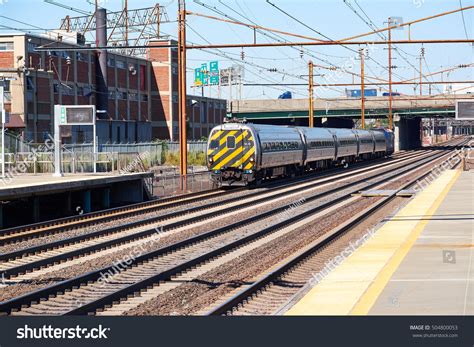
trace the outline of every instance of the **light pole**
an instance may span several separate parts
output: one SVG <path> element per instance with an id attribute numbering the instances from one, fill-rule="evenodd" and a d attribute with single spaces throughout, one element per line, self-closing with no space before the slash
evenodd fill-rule
<path id="1" fill-rule="evenodd" d="M 187 189 L 187 184 L 186 180 L 187 172 L 187 146 L 186 121 L 187 117 L 186 102 L 186 45 L 186 13 L 185 0 L 179 0 L 178 29 L 179 31 L 178 40 L 178 102 L 179 130 L 180 144 L 180 172 L 182 187 L 183 191 Z"/>
<path id="2" fill-rule="evenodd" d="M 1 82 L 0 89 L 0 95 L 1 115 L 2 128 L 1 143 L 2 149 L 1 158 L 2 162 L 1 167 L 2 174 L 1 178 L 5 178 L 5 132 L 6 114 L 4 104 L 4 89 L 3 82 Z"/>
<path id="3" fill-rule="evenodd" d="M 309 127 L 312 128 L 314 127 L 314 97 L 313 93 L 314 89 L 314 65 L 312 61 L 309 61 L 308 65 L 309 71 L 309 115 L 308 113 L 309 119 Z"/>

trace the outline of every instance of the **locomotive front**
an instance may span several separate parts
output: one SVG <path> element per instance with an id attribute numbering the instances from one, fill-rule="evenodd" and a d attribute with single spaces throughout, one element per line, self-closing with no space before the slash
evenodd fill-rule
<path id="1" fill-rule="evenodd" d="M 224 124 L 214 128 L 211 132 L 208 143 L 207 160 L 208 167 L 211 172 L 211 176 L 213 181 L 218 184 L 226 185 L 247 184 L 255 179 L 257 147 L 253 130 L 251 127 L 243 124 Z"/>

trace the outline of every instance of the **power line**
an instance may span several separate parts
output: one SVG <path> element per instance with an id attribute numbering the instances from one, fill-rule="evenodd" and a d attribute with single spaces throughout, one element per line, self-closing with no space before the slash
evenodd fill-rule
<path id="1" fill-rule="evenodd" d="M 243 23 L 237 19 L 230 16 L 221 10 L 203 3 L 198 0 L 194 0 L 194 2 L 224 17 L 234 21 Z M 256 29 L 257 32 L 264 36 L 280 43 L 285 43 L 290 42 L 280 35 L 276 34 L 269 34 L 261 29 Z M 308 56 L 332 66 L 337 67 L 329 61 L 321 58 L 312 54 L 310 50 L 304 47 L 304 50 Z M 257 25 L 257 23 L 240 13 L 239 13 L 224 3 L 220 0 L 221 4 L 240 16 L 241 17 L 247 20 L 252 24 Z M 300 51 L 299 47 L 289 47 L 295 50 Z M 283 53 L 287 56 L 287 54 Z"/>
<path id="2" fill-rule="evenodd" d="M 368 23 L 358 12 L 348 1 L 344 0 L 344 3 L 370 28 L 382 39 L 387 40 L 387 37 L 383 34 L 379 32 L 380 30 L 378 26 L 374 22 L 363 9 L 356 0 L 353 1 L 369 21 Z M 414 65 L 404 56 L 399 51 L 407 55 L 411 55 L 399 47 L 394 45 L 394 49 L 397 54 L 407 63 L 418 73 L 422 72 Z M 425 74 L 421 74 L 426 81 L 430 81 Z M 436 87 L 440 92 L 440 90 Z"/>
<path id="3" fill-rule="evenodd" d="M 461 11 L 462 20 L 465 33 L 467 39 L 469 39 L 469 37 L 466 26 L 464 15 L 464 11 Z M 462 1 L 463 0 L 459 0 L 460 7 L 463 8 Z"/>
<path id="4" fill-rule="evenodd" d="M 237 59 L 230 57 L 227 53 L 220 50 L 215 50 L 220 53 L 218 53 L 211 51 L 203 49 L 201 50 L 204 51 L 204 52 L 215 55 L 224 57 L 232 61 L 238 62 L 241 63 L 261 69 L 261 71 L 257 71 L 256 75 L 258 75 L 263 79 L 269 82 L 275 82 L 277 81 L 273 80 L 267 78 L 264 78 L 261 74 L 261 72 L 266 70 L 267 68 L 263 66 L 245 61 L 240 61 Z M 210 42 L 205 38 L 196 30 L 193 28 L 188 24 L 187 23 L 187 27 L 204 41 L 210 44 Z M 277 70 L 275 72 L 286 75 L 295 77 L 299 77 L 301 76 L 286 73 Z M 291 90 L 296 94 L 300 94 L 300 92 L 295 90 Z"/>
<path id="5" fill-rule="evenodd" d="M 313 31 L 322 35 L 330 41 L 335 42 L 332 39 L 316 30 L 300 20 L 296 18 L 281 8 L 267 0 L 266 1 L 266 2 L 287 16 Z M 376 60 L 374 58 L 369 56 L 368 58 L 376 64 L 388 72 L 388 68 L 383 65 Z M 343 44 L 339 44 L 342 45 L 340 46 L 355 53 L 356 53 L 358 56 L 359 52 Z M 403 77 L 397 74 L 395 72 L 394 75 L 400 78 L 402 78 Z M 371 72 L 373 73 L 373 71 L 368 67 Z"/>
<path id="6" fill-rule="evenodd" d="M 38 27 L 39 26 L 32 25 L 32 24 L 20 21 L 13 18 L 2 15 L 0 15 L 1 18 L 4 18 L 8 20 L 16 22 L 21 24 L 30 26 L 30 27 L 40 30 L 48 31 L 46 29 Z"/>
<path id="7" fill-rule="evenodd" d="M 194 0 L 194 2 L 218 14 L 234 21 L 238 22 L 238 20 L 228 15 L 224 12 L 220 10 L 215 7 L 210 6 L 200 2 L 199 0 Z M 264 31 L 257 29 L 257 31 L 261 33 L 265 36 L 271 38 L 279 43 L 288 43 L 289 41 L 284 38 L 280 35 L 274 34 L 269 35 Z M 306 53 L 306 54 L 335 68 L 336 69 L 341 69 L 329 61 L 326 60 L 313 55 L 310 53 Z M 231 10 L 236 13 L 241 17 L 256 25 L 258 24 L 249 18 L 239 13 L 230 7 L 225 4 L 220 0 L 220 3 Z M 343 72 L 360 77 L 359 75 L 351 72 L 343 70 Z M 299 50 L 299 48 L 291 46 L 294 50 Z M 333 88 L 335 90 L 339 93 L 342 91 L 337 90 Z M 310 51 L 307 48 L 306 51 Z M 322 68 L 326 68 L 321 66 L 320 66 Z M 303 47 L 300 48 L 303 49 Z"/>

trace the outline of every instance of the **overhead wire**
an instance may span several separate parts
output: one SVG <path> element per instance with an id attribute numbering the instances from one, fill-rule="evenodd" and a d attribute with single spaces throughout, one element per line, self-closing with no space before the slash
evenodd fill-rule
<path id="1" fill-rule="evenodd" d="M 387 40 L 387 37 L 381 33 L 379 28 L 370 17 L 358 2 L 357 0 L 353 1 L 365 16 L 367 20 L 363 18 L 353 6 L 349 2 L 349 0 L 344 0 L 344 3 L 370 28 L 381 38 L 384 40 Z M 414 55 L 410 54 L 405 51 L 400 47 L 393 45 L 394 49 L 393 50 L 406 62 L 419 74 L 421 73 L 419 69 L 408 60 L 402 53 L 408 55 L 415 57 Z M 430 82 L 428 78 L 423 73 L 422 76 L 426 81 Z M 434 87 L 437 88 L 439 87 Z"/>

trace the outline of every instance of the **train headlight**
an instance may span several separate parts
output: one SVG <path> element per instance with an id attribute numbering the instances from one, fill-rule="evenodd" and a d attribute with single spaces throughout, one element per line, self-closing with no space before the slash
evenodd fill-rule
<path id="1" fill-rule="evenodd" d="M 209 159 L 209 163 L 211 164 L 215 161 L 214 160 L 211 156 Z"/>
<path id="2" fill-rule="evenodd" d="M 250 159 L 250 162 L 254 162 L 254 158 L 252 156 Z"/>

